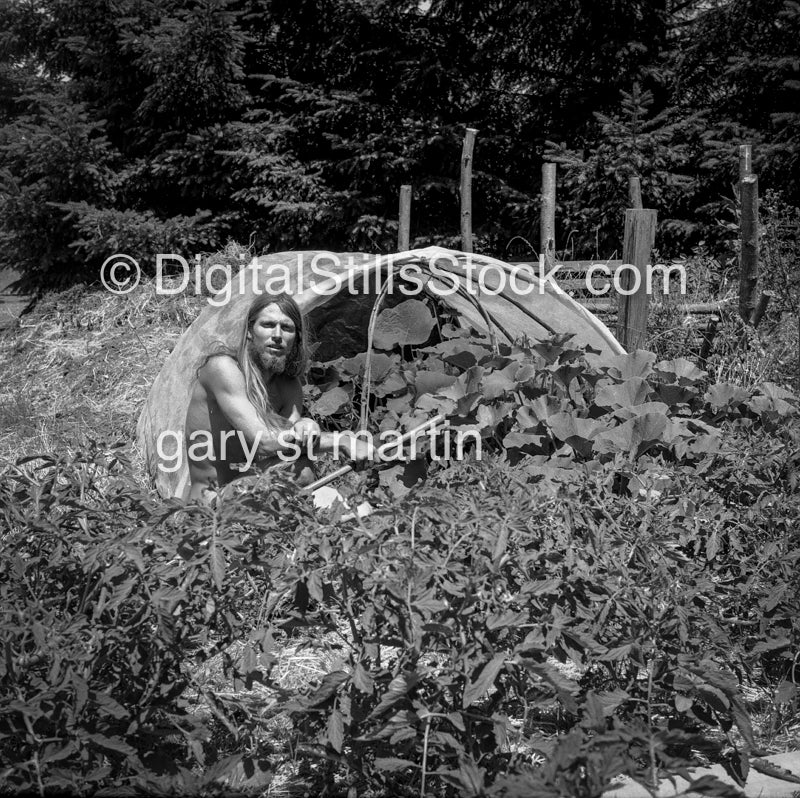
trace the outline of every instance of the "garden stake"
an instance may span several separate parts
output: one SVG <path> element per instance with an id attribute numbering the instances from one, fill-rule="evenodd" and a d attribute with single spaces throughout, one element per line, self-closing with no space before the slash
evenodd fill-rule
<path id="1" fill-rule="evenodd" d="M 402 435 L 398 440 L 389 442 L 378 448 L 378 454 L 379 458 L 385 457 L 387 451 L 396 447 L 398 448 L 412 439 L 422 432 L 428 429 L 432 429 L 437 427 L 447 420 L 441 415 L 437 415 Z M 303 490 L 305 492 L 312 492 L 317 489 L 326 485 L 353 470 L 353 465 L 346 465 L 306 486 Z"/>

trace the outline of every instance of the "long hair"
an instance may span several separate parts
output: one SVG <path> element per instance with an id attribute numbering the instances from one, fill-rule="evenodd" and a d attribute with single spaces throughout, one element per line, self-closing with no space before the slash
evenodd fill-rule
<path id="1" fill-rule="evenodd" d="M 255 298 L 249 309 L 236 352 L 236 359 L 244 375 L 248 398 L 264 421 L 269 423 L 269 416 L 277 413 L 271 404 L 261 368 L 252 356 L 248 336 L 262 310 L 270 305 L 275 304 L 281 312 L 288 316 L 295 326 L 295 340 L 291 351 L 287 354 L 284 374 L 291 378 L 303 377 L 308 367 L 309 356 L 306 331 L 303 317 L 297 304 L 291 296 L 285 293 L 275 294 L 264 293 Z"/>

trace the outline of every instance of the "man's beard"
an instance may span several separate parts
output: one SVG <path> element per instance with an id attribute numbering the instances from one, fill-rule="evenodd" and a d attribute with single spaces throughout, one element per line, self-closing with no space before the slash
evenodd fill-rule
<path id="1" fill-rule="evenodd" d="M 252 361 L 271 374 L 275 374 L 279 375 L 284 373 L 288 365 L 288 354 L 277 356 L 267 351 L 266 347 L 260 349 L 252 342 L 249 343 L 249 351 Z"/>

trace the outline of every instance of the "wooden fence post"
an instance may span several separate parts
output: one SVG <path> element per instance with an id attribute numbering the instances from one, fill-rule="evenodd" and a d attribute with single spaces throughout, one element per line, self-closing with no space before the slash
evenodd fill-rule
<path id="1" fill-rule="evenodd" d="M 412 194 L 412 187 L 409 185 L 402 185 L 400 189 L 399 204 L 398 241 L 397 247 L 398 251 L 402 252 L 407 251 L 410 247 L 410 217 Z"/>
<path id="2" fill-rule="evenodd" d="M 752 174 L 752 145 L 739 145 L 739 184 L 745 179 L 744 178 Z"/>
<path id="3" fill-rule="evenodd" d="M 556 163 L 543 163 L 542 170 L 541 207 L 540 228 L 540 258 L 543 258 L 543 264 L 547 273 L 555 267 L 555 216 L 556 194 Z"/>
<path id="4" fill-rule="evenodd" d="M 741 204 L 740 227 L 739 284 L 739 314 L 746 323 L 750 323 L 756 307 L 756 289 L 758 277 L 758 246 L 759 242 L 758 219 L 758 177 L 751 174 L 744 177 L 740 184 Z"/>
<path id="5" fill-rule="evenodd" d="M 460 187 L 461 215 L 460 219 L 461 231 L 462 251 L 466 253 L 472 253 L 472 200 L 471 193 L 473 153 L 475 138 L 478 130 L 471 128 L 467 128 L 463 144 L 461 163 L 461 178 Z"/>
<path id="6" fill-rule="evenodd" d="M 639 210 L 643 209 L 643 205 L 641 189 L 641 182 L 639 176 L 631 176 L 628 183 L 630 208 Z"/>
<path id="7" fill-rule="evenodd" d="M 750 320 L 750 322 L 753 327 L 757 327 L 764 315 L 774 294 L 772 291 L 765 291 L 761 293 Z"/>
<path id="8" fill-rule="evenodd" d="M 633 293 L 625 294 L 620 293 L 617 326 L 617 338 L 628 351 L 633 351 L 644 345 L 646 338 L 649 307 L 648 282 L 647 278 L 656 231 L 657 213 L 654 209 L 627 209 L 625 213 L 625 223 L 623 247 L 623 265 L 630 264 L 619 276 L 619 287 L 624 291 Z"/>

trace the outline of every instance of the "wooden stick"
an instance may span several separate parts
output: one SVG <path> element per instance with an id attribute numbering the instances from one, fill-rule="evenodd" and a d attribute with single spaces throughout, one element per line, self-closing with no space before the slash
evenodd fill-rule
<path id="1" fill-rule="evenodd" d="M 740 184 L 741 200 L 739 277 L 739 311 L 741 318 L 749 324 L 755 310 L 755 297 L 758 278 L 758 252 L 759 242 L 758 219 L 758 178 L 754 175 L 747 175 Z"/>
<path id="2" fill-rule="evenodd" d="M 641 182 L 639 176 L 631 176 L 628 183 L 630 207 L 639 210 L 643 208 L 643 203 L 641 189 Z"/>
<path id="3" fill-rule="evenodd" d="M 423 431 L 435 428 L 442 424 L 446 425 L 446 418 L 442 415 L 437 415 L 411 430 L 405 433 L 396 440 L 389 441 L 378 448 L 378 455 L 380 459 L 384 459 L 389 451 L 396 448 L 399 450 L 404 444 L 410 441 Z"/>
<path id="4" fill-rule="evenodd" d="M 717 332 L 718 322 L 718 317 L 714 317 L 704 331 L 703 339 L 699 355 L 699 359 L 701 368 L 705 368 L 709 356 L 712 348 L 713 342 Z"/>
<path id="5" fill-rule="evenodd" d="M 471 196 L 473 152 L 477 129 L 467 128 L 463 144 L 461 164 L 461 174 L 460 191 L 461 209 L 460 226 L 461 230 L 462 252 L 472 253 L 472 194 Z"/>
<path id="6" fill-rule="evenodd" d="M 752 146 L 748 144 L 739 146 L 739 184 L 745 179 L 744 178 L 752 174 Z"/>
<path id="7" fill-rule="evenodd" d="M 544 255 L 544 263 L 545 273 L 549 273 L 555 267 L 555 216 L 556 194 L 556 163 L 545 163 L 542 168 L 541 210 L 540 223 L 540 256 Z"/>
<path id="8" fill-rule="evenodd" d="M 674 305 L 685 315 L 710 315 L 721 314 L 726 311 L 726 306 L 731 302 L 733 298 L 725 298 L 727 299 L 704 303 L 687 303 Z M 587 300 L 577 299 L 576 301 L 589 311 L 596 312 L 609 312 L 613 315 L 617 314 L 613 300 Z M 663 305 L 663 303 L 654 303 L 652 307 L 657 308 Z"/>
<path id="9" fill-rule="evenodd" d="M 442 423 L 446 418 L 442 415 L 437 415 L 404 434 L 398 439 L 394 441 L 390 441 L 378 448 L 377 453 L 379 458 L 383 458 L 387 449 L 401 446 L 426 429 L 435 427 Z M 352 464 L 348 464 L 315 481 L 303 489 L 304 492 L 312 492 L 317 489 L 352 471 L 354 466 Z"/>
<path id="10" fill-rule="evenodd" d="M 679 306 L 682 311 L 687 314 L 703 315 L 706 314 L 718 314 L 722 313 L 726 310 L 725 306 L 734 299 L 732 297 L 721 300 L 711 302 L 699 303 L 688 303 Z"/>
<path id="11" fill-rule="evenodd" d="M 769 291 L 763 291 L 761 294 L 750 319 L 750 323 L 754 328 L 757 327 L 766 311 L 773 294 Z"/>
<path id="12" fill-rule="evenodd" d="M 559 260 L 558 283 L 560 284 L 560 276 L 564 274 L 586 274 L 591 267 L 598 264 L 604 264 L 612 271 L 624 262 L 620 259 L 615 259 L 598 258 L 587 260 Z M 530 267 L 535 275 L 538 276 L 540 265 L 538 261 L 522 260 L 515 260 L 511 259 L 504 262 L 514 266 L 526 266 Z M 672 261 L 676 263 L 684 261 Z M 602 277 L 607 276 L 601 274 Z"/>
<path id="13" fill-rule="evenodd" d="M 623 263 L 632 265 L 638 278 L 638 287 L 629 267 L 621 274 L 620 287 L 626 291 L 636 289 L 634 293 L 620 295 L 617 325 L 617 339 L 630 352 L 642 347 L 646 338 L 649 308 L 649 301 L 647 281 L 647 268 L 651 261 L 651 253 L 655 238 L 657 215 L 654 209 L 627 209 L 625 213 L 625 229 L 623 247 Z"/>
<path id="14" fill-rule="evenodd" d="M 398 246 L 397 244 L 398 252 L 404 252 L 410 249 L 410 218 L 412 194 L 412 187 L 409 185 L 402 185 L 400 189 L 399 202 Z"/>

